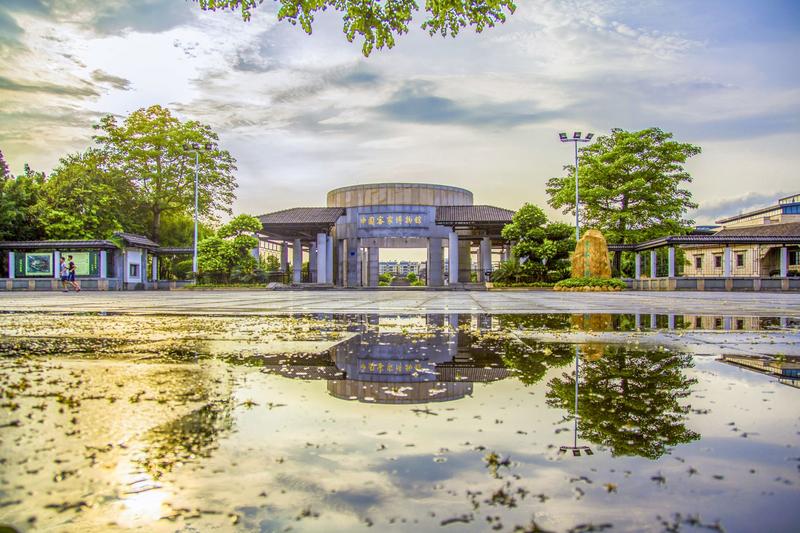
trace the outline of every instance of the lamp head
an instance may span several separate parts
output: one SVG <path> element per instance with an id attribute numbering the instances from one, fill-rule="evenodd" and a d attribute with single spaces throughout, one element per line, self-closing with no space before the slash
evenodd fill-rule
<path id="1" fill-rule="evenodd" d="M 573 138 L 575 140 L 580 140 L 581 138 L 581 132 L 577 131 L 575 133 L 574 131 Z"/>
<path id="2" fill-rule="evenodd" d="M 567 133 L 563 132 L 561 132 L 560 134 L 559 132 L 559 137 L 562 142 L 564 142 L 568 141 Z"/>
<path id="3" fill-rule="evenodd" d="M 587 133 L 585 139 L 587 141 L 591 141 L 591 140 L 594 136 L 594 134 L 592 133 Z"/>

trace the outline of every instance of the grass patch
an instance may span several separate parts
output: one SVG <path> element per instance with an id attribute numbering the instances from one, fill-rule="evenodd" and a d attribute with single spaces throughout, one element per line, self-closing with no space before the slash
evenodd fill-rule
<path id="1" fill-rule="evenodd" d="M 559 291 L 620 291 L 627 288 L 626 283 L 620 279 L 616 278 L 571 278 L 560 281 L 554 285 L 554 290 Z"/>

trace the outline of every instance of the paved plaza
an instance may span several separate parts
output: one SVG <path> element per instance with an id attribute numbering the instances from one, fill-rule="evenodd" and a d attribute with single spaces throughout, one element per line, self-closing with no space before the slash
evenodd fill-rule
<path id="1" fill-rule="evenodd" d="M 655 292 L 573 293 L 546 291 L 510 291 L 470 292 L 466 291 L 326 290 L 287 290 L 279 291 L 249 290 L 184 291 L 92 292 L 71 293 L 51 292 L 0 292 L 0 312 L 102 312 L 146 314 L 212 314 L 241 315 L 318 312 L 395 314 L 402 313 L 605 313 L 672 314 L 735 316 L 774 316 L 800 318 L 800 293 Z"/>

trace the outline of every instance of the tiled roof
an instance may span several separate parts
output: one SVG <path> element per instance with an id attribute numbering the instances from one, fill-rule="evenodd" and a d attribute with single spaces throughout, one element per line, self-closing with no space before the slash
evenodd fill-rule
<path id="1" fill-rule="evenodd" d="M 122 239 L 129 245 L 150 248 L 157 248 L 159 245 L 148 238 L 144 236 L 140 235 L 121 232 L 116 232 L 114 235 Z"/>
<path id="2" fill-rule="evenodd" d="M 716 233 L 715 236 L 724 237 L 740 236 L 745 237 L 796 237 L 800 236 L 800 222 L 793 222 L 789 223 L 765 224 L 756 226 L 724 229 Z"/>
<path id="3" fill-rule="evenodd" d="M 472 206 L 440 206 L 436 208 L 436 223 L 441 225 L 460 224 L 506 224 L 511 222 L 515 212 L 507 209 L 485 205 L 474 205 Z"/>
<path id="4" fill-rule="evenodd" d="M 339 217 L 345 214 L 345 208 L 311 207 L 302 207 L 300 208 L 292 208 L 262 215 L 258 217 L 264 226 L 274 225 L 331 225 L 335 224 Z"/>
<path id="5" fill-rule="evenodd" d="M 6 241 L 0 242 L 0 249 L 16 250 L 29 249 L 91 249 L 95 248 L 108 249 L 113 249 L 117 247 L 114 243 L 108 240 L 50 240 L 48 241 Z"/>

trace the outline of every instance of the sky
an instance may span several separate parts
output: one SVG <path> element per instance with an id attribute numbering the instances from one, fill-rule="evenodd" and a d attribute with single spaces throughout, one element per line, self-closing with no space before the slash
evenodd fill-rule
<path id="1" fill-rule="evenodd" d="M 312 36 L 276 18 L 277 3 L 266 0 L 245 23 L 237 13 L 204 13 L 193 1 L 173 0 L 0 0 L 0 147 L 13 172 L 21 172 L 24 164 L 49 173 L 63 156 L 92 146 L 93 127 L 104 114 L 124 115 L 156 103 L 167 107 L 183 120 L 201 120 L 220 134 L 220 144 L 238 160 L 236 213 L 260 214 L 289 207 L 325 205 L 327 190 L 346 185 L 390 181 L 438 183 L 468 188 L 478 203 L 517 209 L 526 201 L 540 205 L 556 220 L 570 218 L 546 207 L 545 183 L 571 161 L 571 146 L 558 142 L 558 131 L 608 132 L 615 127 L 634 130 L 657 126 L 704 150 L 686 165 L 695 180 L 688 186 L 700 208 L 691 214 L 698 224 L 772 203 L 780 196 L 800 192 L 800 2 L 764 0 L 593 0 L 518 0 L 518 9 L 505 24 L 478 34 L 465 30 L 456 38 L 431 37 L 419 28 L 425 13 L 418 14 L 409 34 L 399 37 L 395 48 L 363 57 L 360 44 L 345 41 L 340 14 L 329 12 L 317 17 Z"/>

